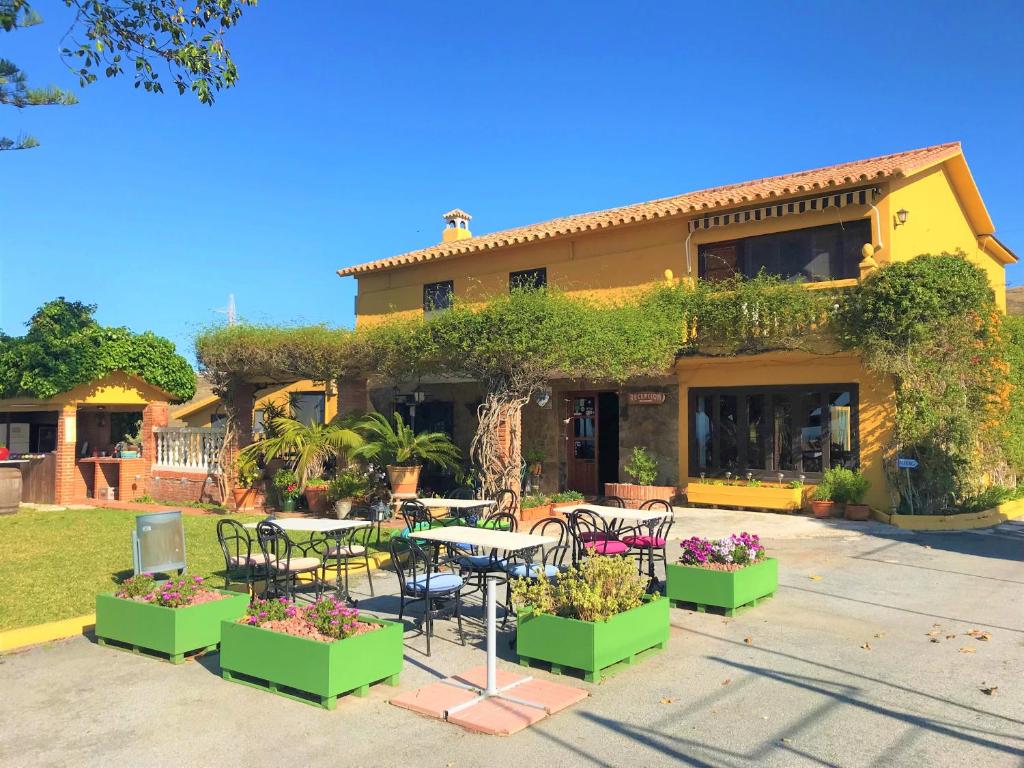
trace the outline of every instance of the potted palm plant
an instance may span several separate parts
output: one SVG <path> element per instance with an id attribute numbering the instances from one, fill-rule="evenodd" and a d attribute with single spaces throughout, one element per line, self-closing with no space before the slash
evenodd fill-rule
<path id="1" fill-rule="evenodd" d="M 416 494 L 422 463 L 431 462 L 444 470 L 457 468 L 461 453 L 446 434 L 439 432 L 414 432 L 404 421 L 399 413 L 394 413 L 392 422 L 382 414 L 375 412 L 367 415 L 358 421 L 355 428 L 363 438 L 363 444 L 352 450 L 351 456 L 384 465 L 394 494 Z"/>
<path id="2" fill-rule="evenodd" d="M 334 421 L 328 424 L 306 423 L 287 417 L 275 417 L 271 422 L 271 434 L 266 438 L 243 449 L 240 455 L 252 459 L 261 458 L 267 463 L 279 457 L 286 459 L 295 473 L 298 495 L 306 493 L 308 507 L 315 513 L 324 513 L 327 503 L 327 483 L 321 479 L 328 460 L 345 455 L 362 444 L 363 440 L 359 433 L 345 423 Z"/>
<path id="3" fill-rule="evenodd" d="M 232 491 L 234 505 L 236 510 L 250 510 L 262 506 L 258 488 L 262 473 L 255 459 L 251 456 L 240 454 L 236 461 L 236 483 Z"/>

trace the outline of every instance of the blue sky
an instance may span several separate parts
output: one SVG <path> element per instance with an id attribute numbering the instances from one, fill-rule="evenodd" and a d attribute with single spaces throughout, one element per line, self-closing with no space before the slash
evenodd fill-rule
<path id="1" fill-rule="evenodd" d="M 0 247 L 0 328 L 16 334 L 36 306 L 58 294 L 98 304 L 100 322 L 166 334 L 189 356 L 196 329 L 223 320 L 215 311 L 234 292 L 240 315 L 253 321 L 352 323 L 355 280 L 336 277 L 336 268 L 432 244 L 440 238 L 442 212 L 457 206 L 472 212 L 475 233 L 951 140 L 960 141 L 1004 242 L 1023 254 L 1024 75 L 1020 66 L 1024 7 L 1021 3 L 718 3 L 714 5 L 522 2 L 509 4 L 281 2 L 263 0 L 227 38 L 242 78 L 210 108 L 175 93 L 148 95 L 123 78 L 82 89 L 75 108 L 0 109 L 0 133 L 32 132 L 43 144 L 36 150 L 0 154 L 0 202 L 6 215 Z M 33 83 L 78 86 L 56 55 L 71 16 L 63 4 L 37 2 L 46 24 L 2 36 L 5 54 L 26 69 Z M 1024 284 L 1024 266 L 1009 270 L 1010 283 Z"/>

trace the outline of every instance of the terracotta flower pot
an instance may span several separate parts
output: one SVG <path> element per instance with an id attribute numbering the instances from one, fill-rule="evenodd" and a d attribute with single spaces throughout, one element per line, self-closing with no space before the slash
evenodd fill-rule
<path id="1" fill-rule="evenodd" d="M 307 487 L 304 492 L 308 509 L 312 513 L 318 515 L 322 515 L 326 512 L 328 504 L 326 487 Z"/>
<path id="2" fill-rule="evenodd" d="M 531 464 L 529 470 L 530 474 L 534 476 L 539 476 L 543 474 L 543 464 L 539 462 L 534 462 L 536 463 Z"/>
<path id="3" fill-rule="evenodd" d="M 616 496 L 623 499 L 627 507 L 637 509 L 645 502 L 651 500 L 662 500 L 670 502 L 677 494 L 677 489 L 672 486 L 641 485 L 630 483 L 604 483 L 604 491 L 606 496 Z"/>
<path id="4" fill-rule="evenodd" d="M 236 511 L 251 510 L 257 508 L 257 502 L 258 492 L 252 488 L 232 488 L 232 499 Z"/>
<path id="5" fill-rule="evenodd" d="M 863 504 L 852 504 L 848 503 L 845 507 L 845 519 L 856 521 L 865 521 L 870 519 L 870 506 Z"/>
<path id="6" fill-rule="evenodd" d="M 816 518 L 831 518 L 835 513 L 836 504 L 832 501 L 828 501 L 812 500 L 811 503 L 812 512 Z"/>
<path id="7" fill-rule="evenodd" d="M 417 494 L 418 484 L 421 468 L 420 466 L 402 466 L 388 465 L 386 468 L 393 495 L 397 495 L 402 494 L 406 495 L 411 494 L 414 496 Z"/>

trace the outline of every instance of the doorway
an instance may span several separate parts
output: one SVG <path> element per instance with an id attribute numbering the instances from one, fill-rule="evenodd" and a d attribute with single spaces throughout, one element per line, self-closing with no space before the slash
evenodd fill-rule
<path id="1" fill-rule="evenodd" d="M 567 488 L 590 496 L 599 495 L 604 482 L 618 482 L 618 394 L 614 392 L 576 392 L 568 394 L 565 401 L 567 411 L 566 436 Z"/>

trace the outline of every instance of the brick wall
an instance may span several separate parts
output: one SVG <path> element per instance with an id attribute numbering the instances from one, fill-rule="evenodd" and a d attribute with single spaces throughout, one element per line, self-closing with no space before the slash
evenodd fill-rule
<path id="1" fill-rule="evenodd" d="M 84 497 L 84 481 L 75 462 L 76 436 L 67 432 L 66 428 L 69 421 L 74 425 L 76 417 L 76 409 L 73 405 L 63 408 L 58 415 L 56 456 L 55 477 L 55 502 L 59 504 L 68 503 L 75 499 Z M 76 496 L 76 490 L 81 492 Z"/>
<path id="2" fill-rule="evenodd" d="M 344 378 L 337 381 L 338 395 L 338 416 L 346 416 L 355 413 L 365 413 L 369 408 L 369 396 L 366 378 Z"/>
<path id="3" fill-rule="evenodd" d="M 148 477 L 148 495 L 161 502 L 190 502 L 223 503 L 216 480 L 211 476 L 203 474 L 156 470 Z"/>

